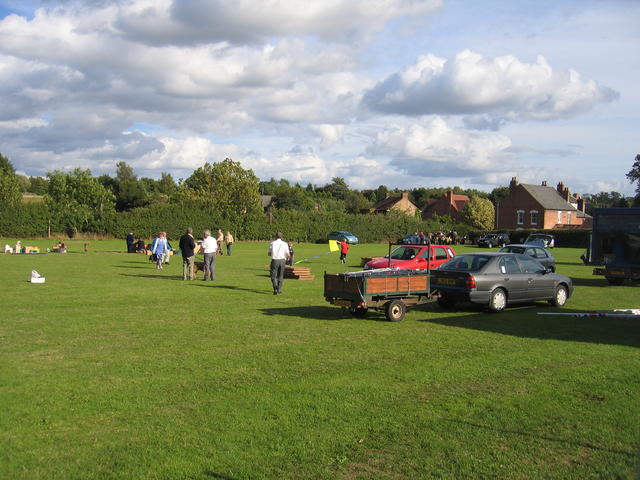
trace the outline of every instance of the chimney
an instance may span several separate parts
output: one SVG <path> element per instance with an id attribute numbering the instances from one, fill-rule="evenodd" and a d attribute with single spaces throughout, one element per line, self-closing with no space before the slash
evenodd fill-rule
<path id="1" fill-rule="evenodd" d="M 578 196 L 577 203 L 577 209 L 580 211 L 584 213 L 585 211 L 585 200 L 582 198 Z"/>
<path id="2" fill-rule="evenodd" d="M 563 194 L 563 198 L 569 203 L 570 203 L 570 199 L 571 195 L 568 187 L 565 187 L 562 193 Z"/>
<path id="3" fill-rule="evenodd" d="M 408 192 L 402 192 L 401 199 L 403 200 L 407 200 L 409 199 L 409 195 Z"/>
<path id="4" fill-rule="evenodd" d="M 545 179 L 543 182 L 542 180 L 541 186 L 547 187 L 545 186 L 547 186 L 547 182 Z"/>
<path id="5" fill-rule="evenodd" d="M 513 176 L 510 182 L 509 188 L 512 189 L 516 187 L 519 183 L 517 179 L 517 177 Z"/>
<path id="6" fill-rule="evenodd" d="M 559 182 L 557 185 L 557 190 L 560 195 L 562 195 L 563 194 L 564 186 L 563 182 Z"/>

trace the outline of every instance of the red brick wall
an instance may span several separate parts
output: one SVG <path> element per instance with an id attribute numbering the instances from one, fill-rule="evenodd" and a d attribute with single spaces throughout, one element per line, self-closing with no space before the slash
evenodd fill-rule
<path id="1" fill-rule="evenodd" d="M 517 186 L 511 189 L 509 195 L 501 201 L 498 207 L 497 229 L 516 229 L 518 228 L 529 229 L 533 228 L 540 229 L 544 228 L 542 219 L 546 217 L 540 204 L 531 197 L 521 184 Z M 537 224 L 532 225 L 530 221 L 531 219 L 530 210 L 538 210 L 538 219 Z M 524 210 L 524 221 L 521 225 L 517 223 L 517 210 Z"/>

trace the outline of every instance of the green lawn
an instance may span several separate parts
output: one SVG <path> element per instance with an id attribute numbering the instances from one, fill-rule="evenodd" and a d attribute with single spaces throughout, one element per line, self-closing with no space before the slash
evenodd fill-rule
<path id="1" fill-rule="evenodd" d="M 635 320 L 536 315 L 556 310 L 543 302 L 493 315 L 473 307 L 444 312 L 432 303 L 410 310 L 402 323 L 385 322 L 382 313 L 355 320 L 323 300 L 322 273 L 355 270 L 361 256 L 386 253 L 385 245 L 353 246 L 346 267 L 339 264 L 337 253 L 307 262 L 316 276 L 314 281 L 286 280 L 283 296 L 273 296 L 267 273 L 266 243 L 236 243 L 233 256 L 218 258 L 216 282 L 181 281 L 181 256 L 160 272 L 144 256 L 123 254 L 124 241 L 92 242 L 87 254 L 75 243 L 67 255 L 1 255 L 0 332 L 0 478 L 12 479 L 152 478 L 157 479 L 637 479 L 640 441 L 640 322 Z M 577 290 L 563 311 L 640 307 L 639 286 L 611 287 L 580 263 L 578 249 L 555 249 L 559 272 L 573 277 Z M 323 254 L 327 245 L 296 245 L 296 259 Z M 47 278 L 43 286 L 26 282 L 33 268 Z M 47 248 L 52 241 L 22 241 Z"/>

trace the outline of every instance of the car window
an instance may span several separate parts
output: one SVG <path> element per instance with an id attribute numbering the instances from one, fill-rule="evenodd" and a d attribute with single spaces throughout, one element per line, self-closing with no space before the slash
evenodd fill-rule
<path id="1" fill-rule="evenodd" d="M 522 267 L 522 270 L 526 273 L 535 273 L 543 271 L 544 267 L 537 261 L 530 257 L 520 257 L 518 260 Z"/>
<path id="2" fill-rule="evenodd" d="M 435 250 L 435 259 L 438 260 L 445 260 L 448 258 L 447 255 L 445 248 L 439 247 L 437 247 L 433 250 Z"/>
<path id="3" fill-rule="evenodd" d="M 427 259 L 429 255 L 429 250 L 430 249 L 426 248 L 422 250 L 422 251 L 419 255 L 420 258 L 424 258 Z"/>
<path id="4" fill-rule="evenodd" d="M 501 258 L 499 264 L 499 268 L 501 273 L 511 274 L 516 273 L 521 273 L 520 268 L 514 257 L 510 256 L 506 256 Z"/>
<path id="5" fill-rule="evenodd" d="M 447 249 L 447 250 L 449 258 L 451 258 L 455 256 L 455 254 L 452 249 L 448 248 Z"/>
<path id="6" fill-rule="evenodd" d="M 521 251 L 516 253 L 523 253 L 530 256 L 535 257 L 535 250 L 532 248 L 528 248 L 523 252 Z"/>
<path id="7" fill-rule="evenodd" d="M 489 257 L 478 255 L 462 255 L 455 257 L 444 264 L 438 269 L 443 270 L 470 271 L 478 271 L 483 268 L 485 264 L 489 261 Z"/>
<path id="8" fill-rule="evenodd" d="M 408 260 L 414 258 L 417 252 L 416 248 L 399 247 L 394 250 L 391 254 L 391 259 L 402 260 Z"/>
<path id="9" fill-rule="evenodd" d="M 536 248 L 534 257 L 540 259 L 544 259 L 548 258 L 548 255 L 546 251 L 545 250 L 540 248 Z"/>

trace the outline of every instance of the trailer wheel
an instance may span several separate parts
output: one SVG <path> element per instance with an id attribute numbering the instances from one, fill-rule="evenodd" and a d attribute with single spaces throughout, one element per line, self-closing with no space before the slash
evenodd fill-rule
<path id="1" fill-rule="evenodd" d="M 349 313 L 353 316 L 358 318 L 362 318 L 365 317 L 368 311 L 368 308 L 364 307 L 353 307 L 349 308 Z"/>
<path id="2" fill-rule="evenodd" d="M 568 297 L 568 293 L 567 289 L 564 285 L 560 285 L 556 288 L 554 296 L 549 302 L 552 306 L 563 306 L 566 304 Z"/>
<path id="3" fill-rule="evenodd" d="M 387 303 L 385 307 L 385 312 L 387 320 L 394 322 L 398 322 L 402 320 L 406 313 L 406 307 L 403 301 L 398 299 L 394 299 Z"/>
<path id="4" fill-rule="evenodd" d="M 621 285 L 624 283 L 624 278 L 612 277 L 609 276 L 605 277 L 609 284 L 614 286 Z"/>

